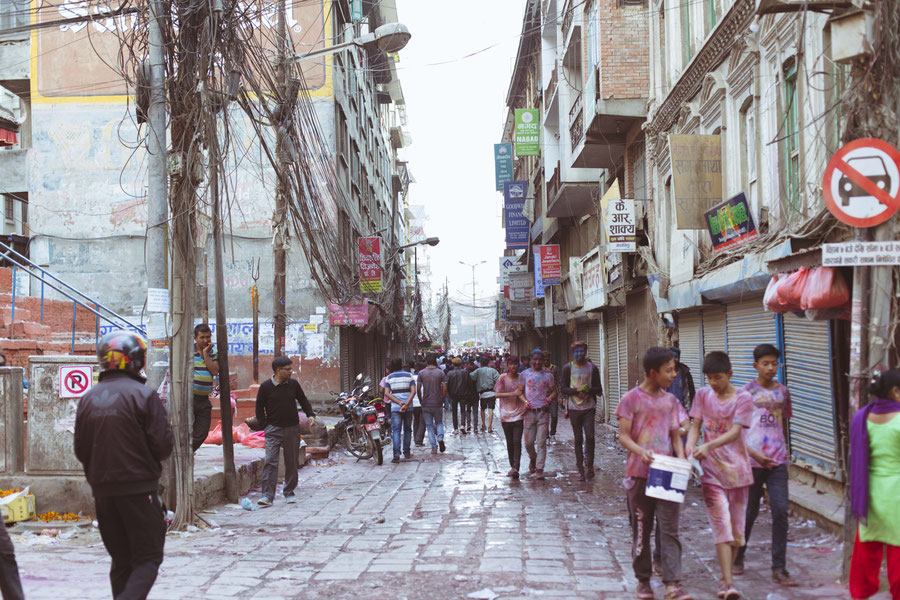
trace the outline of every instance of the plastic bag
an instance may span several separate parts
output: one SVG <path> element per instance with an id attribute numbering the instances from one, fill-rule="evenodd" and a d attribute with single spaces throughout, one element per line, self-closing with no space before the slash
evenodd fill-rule
<path id="1" fill-rule="evenodd" d="M 233 438 L 234 442 L 242 442 L 243 439 L 251 433 L 250 429 L 248 425 L 243 423 L 238 426 L 233 428 Z"/>
<path id="2" fill-rule="evenodd" d="M 802 311 L 802 300 L 808 279 L 809 271 L 806 267 L 801 267 L 800 269 L 784 278 L 779 282 L 777 290 L 778 300 L 782 308 L 783 312 L 797 312 Z"/>
<path id="3" fill-rule="evenodd" d="M 254 432 L 247 435 L 242 439 L 241 444 L 247 447 L 256 448 L 265 448 L 265 436 L 264 432 Z"/>
<path id="4" fill-rule="evenodd" d="M 767 286 L 763 299 L 764 308 L 769 311 L 777 313 L 782 313 L 786 312 L 778 301 L 778 296 L 777 292 L 779 283 L 781 279 L 779 275 L 774 274 Z"/>
<path id="5" fill-rule="evenodd" d="M 839 271 L 832 267 L 820 267 L 815 269 L 810 273 L 802 299 L 802 306 L 803 310 L 812 309 L 827 309 L 843 307 L 850 301 L 850 290 L 846 281 Z"/>
<path id="6" fill-rule="evenodd" d="M 222 439 L 221 422 L 219 421 L 216 426 L 208 435 L 204 442 L 204 443 L 209 444 L 215 444 L 220 445 L 223 443 Z"/>

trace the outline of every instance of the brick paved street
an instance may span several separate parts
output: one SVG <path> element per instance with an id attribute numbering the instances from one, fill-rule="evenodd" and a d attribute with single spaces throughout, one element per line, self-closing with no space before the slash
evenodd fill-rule
<path id="1" fill-rule="evenodd" d="M 593 484 L 576 483 L 568 422 L 560 420 L 561 443 L 549 447 L 548 470 L 552 478 L 545 481 L 508 481 L 505 447 L 500 434 L 448 438 L 448 453 L 436 457 L 420 447 L 411 461 L 380 466 L 347 458 L 331 467 L 304 467 L 300 474 L 299 503 L 286 506 L 280 496 L 273 508 L 247 512 L 232 504 L 203 514 L 221 527 L 213 530 L 168 535 L 165 560 L 151 598 L 370 598 L 382 595 L 396 599 L 505 598 L 531 597 L 620 599 L 634 597 L 629 555 L 630 540 L 619 482 L 625 457 L 608 432 L 598 434 L 598 476 Z M 41 536 L 13 536 L 28 598 L 109 598 L 107 575 L 109 560 L 95 531 L 65 541 Z M 768 514 L 764 512 L 747 559 L 747 574 L 736 581 L 749 600 L 835 599 L 848 597 L 835 583 L 841 548 L 834 539 L 812 525 L 793 520 L 788 566 L 806 586 L 792 590 L 777 587 L 768 580 Z M 714 598 L 715 567 L 706 518 L 695 488 L 682 516 L 686 586 L 700 598 Z"/>

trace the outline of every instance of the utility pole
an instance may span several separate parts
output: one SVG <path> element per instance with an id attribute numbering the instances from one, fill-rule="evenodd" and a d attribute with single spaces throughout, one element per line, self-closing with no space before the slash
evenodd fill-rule
<path id="1" fill-rule="evenodd" d="M 276 34 L 278 41 L 276 74 L 281 104 L 277 113 L 279 117 L 276 126 L 276 152 L 278 164 L 276 171 L 276 202 L 274 218 L 275 233 L 274 240 L 274 279 L 273 286 L 274 308 L 273 312 L 274 330 L 274 357 L 283 356 L 286 332 L 286 255 L 284 244 L 287 233 L 286 220 L 286 191 L 284 172 L 286 168 L 284 120 L 286 116 L 284 108 L 287 104 L 287 55 L 286 10 L 285 0 L 277 0 L 277 19 Z"/>
<path id="2" fill-rule="evenodd" d="M 487 262 L 486 260 L 480 261 L 482 262 L 472 264 L 459 261 L 462 265 L 468 266 L 472 268 L 472 294 L 473 324 L 473 343 L 475 342 L 477 335 L 477 325 L 476 302 L 476 294 L 475 271 L 476 267 Z"/>

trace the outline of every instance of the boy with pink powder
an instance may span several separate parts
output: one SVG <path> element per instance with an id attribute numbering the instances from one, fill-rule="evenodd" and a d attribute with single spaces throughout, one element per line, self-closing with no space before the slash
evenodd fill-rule
<path id="1" fill-rule="evenodd" d="M 742 596 L 735 588 L 732 576 L 732 567 L 740 547 L 744 545 L 745 525 L 749 488 L 753 481 L 748 453 L 743 440 L 743 430 L 751 425 L 753 402 L 750 393 L 736 388 L 731 384 L 732 368 L 728 355 L 723 352 L 710 352 L 705 358 L 702 369 L 710 385 L 697 391 L 690 413 L 693 422 L 687 442 L 687 453 L 700 461 L 703 471 L 702 492 L 715 542 L 722 578 L 717 596 L 725 600 L 739 600 Z M 694 448 L 702 432 L 704 444 Z"/>

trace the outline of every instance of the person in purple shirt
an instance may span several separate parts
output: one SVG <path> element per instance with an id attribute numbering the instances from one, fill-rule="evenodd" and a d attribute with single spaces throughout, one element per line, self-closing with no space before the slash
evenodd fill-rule
<path id="1" fill-rule="evenodd" d="M 550 412 L 550 404 L 555 401 L 558 395 L 558 390 L 554 376 L 550 373 L 543 370 L 544 354 L 539 348 L 532 352 L 531 359 L 531 368 L 520 375 L 519 382 L 520 392 L 524 394 L 528 405 L 524 421 L 524 444 L 530 459 L 529 472 L 538 480 L 545 480 L 544 471 L 546 459 L 546 449 L 549 432 Z"/>

